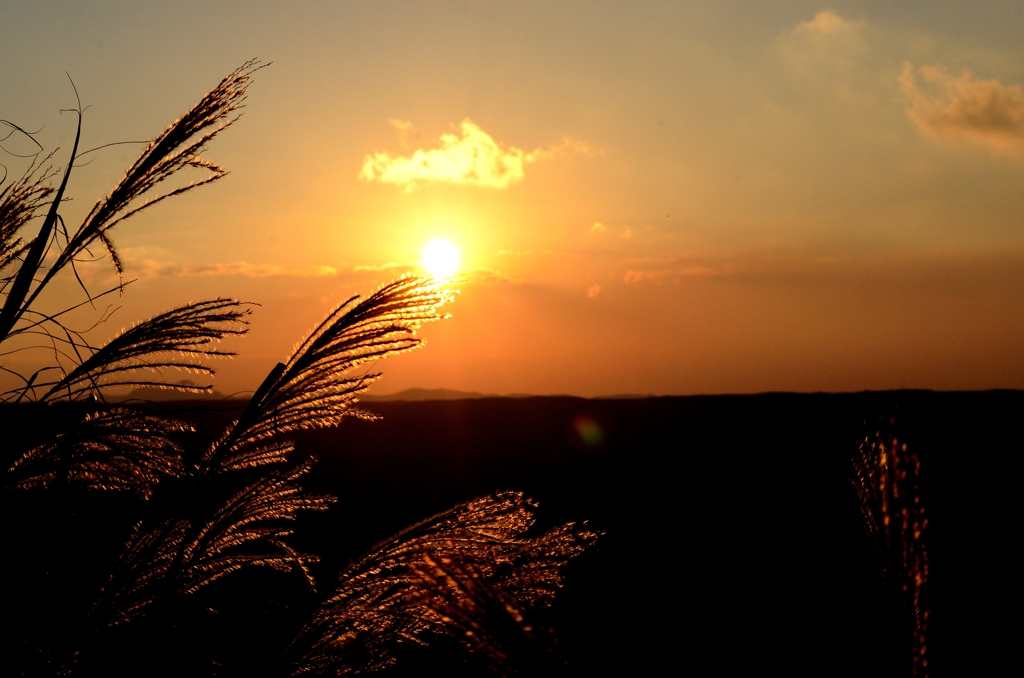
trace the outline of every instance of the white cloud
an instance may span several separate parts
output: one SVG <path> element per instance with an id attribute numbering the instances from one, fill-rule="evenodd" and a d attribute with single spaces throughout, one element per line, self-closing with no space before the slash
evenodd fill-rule
<path id="1" fill-rule="evenodd" d="M 361 179 L 397 185 L 408 192 L 432 183 L 448 183 L 497 189 L 504 189 L 524 179 L 524 165 L 535 161 L 554 158 L 567 153 L 592 153 L 585 143 L 569 139 L 553 147 L 526 152 L 516 147 L 503 148 L 489 135 L 467 118 L 460 125 L 461 136 L 454 134 L 445 134 L 440 137 L 440 148 L 415 150 L 409 157 L 394 157 L 384 151 L 367 156 L 359 175 Z M 390 121 L 403 135 L 411 129 L 410 122 Z"/>

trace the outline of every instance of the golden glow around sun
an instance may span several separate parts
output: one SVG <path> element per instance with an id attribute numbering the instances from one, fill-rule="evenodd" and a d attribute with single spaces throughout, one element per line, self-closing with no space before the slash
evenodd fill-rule
<path id="1" fill-rule="evenodd" d="M 460 262 L 460 254 L 458 248 L 450 241 L 443 239 L 436 239 L 429 242 L 424 248 L 422 254 L 421 265 L 436 278 L 448 278 L 458 270 Z"/>

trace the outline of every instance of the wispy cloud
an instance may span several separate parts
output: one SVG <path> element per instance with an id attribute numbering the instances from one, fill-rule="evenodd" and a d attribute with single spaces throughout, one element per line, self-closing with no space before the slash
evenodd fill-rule
<path id="1" fill-rule="evenodd" d="M 829 36 L 845 38 L 850 38 L 858 34 L 864 22 L 850 21 L 830 10 L 821 11 L 810 20 L 799 23 L 792 31 L 796 34 L 815 36 Z"/>
<path id="2" fill-rule="evenodd" d="M 765 267 L 771 268 L 776 263 L 749 261 L 743 263 L 729 259 L 717 259 L 705 260 L 688 258 L 662 257 L 644 257 L 629 260 L 622 281 L 627 284 L 650 283 L 659 284 L 680 282 L 687 279 L 728 276 L 755 271 Z"/>
<path id="3" fill-rule="evenodd" d="M 389 123 L 397 132 L 403 147 L 406 147 L 409 135 L 416 133 L 411 122 L 398 119 L 390 119 Z"/>
<path id="4" fill-rule="evenodd" d="M 502 271 L 478 267 L 474 267 L 463 270 L 458 274 L 469 283 L 488 285 L 515 284 L 521 284 L 524 282 L 521 278 L 517 278 Z"/>
<path id="5" fill-rule="evenodd" d="M 667 282 L 676 281 L 686 278 L 716 276 L 722 275 L 727 272 L 701 265 L 672 268 L 666 268 L 650 270 L 627 270 L 623 279 L 625 283 L 630 284 L 645 282 Z"/>
<path id="6" fill-rule="evenodd" d="M 461 268 L 454 274 L 455 278 L 465 283 L 490 285 L 522 282 L 499 270 L 470 266 Z M 379 265 L 358 265 L 352 268 L 351 272 L 356 274 L 375 273 L 385 273 L 391 276 L 395 276 L 410 272 L 423 271 L 421 265 L 416 263 L 407 263 L 390 262 Z M 521 254 L 516 251 L 511 254 Z"/>
<path id="7" fill-rule="evenodd" d="M 515 250 L 504 249 L 496 251 L 497 256 L 521 257 L 538 256 L 549 256 L 555 253 L 553 250 Z"/>
<path id="8" fill-rule="evenodd" d="M 802 22 L 789 31 L 779 37 L 777 44 L 790 68 L 795 73 L 804 77 L 835 77 L 837 73 L 846 73 L 857 70 L 860 62 L 868 51 L 867 26 L 863 21 L 848 20 L 832 11 L 822 11 L 810 20 Z"/>
<path id="9" fill-rule="evenodd" d="M 367 271 L 371 272 L 388 271 L 409 270 L 418 267 L 418 264 L 387 262 L 389 263 L 378 265 L 358 265 L 353 268 L 353 271 L 358 272 L 362 272 Z"/>
<path id="10" fill-rule="evenodd" d="M 338 269 L 330 266 L 313 266 L 292 268 L 269 264 L 254 264 L 242 261 L 236 262 L 193 265 L 184 265 L 153 258 L 133 258 L 128 261 L 128 273 L 131 278 L 147 279 L 171 277 L 195 277 L 240 276 L 251 278 L 289 277 L 298 278 L 331 277 L 337 280 L 357 279 L 361 280 L 378 278 L 382 275 L 390 279 L 409 272 L 422 272 L 422 267 L 416 263 L 390 262 L 378 265 L 368 264 Z M 523 282 L 501 271 L 478 267 L 465 267 L 455 274 L 463 283 L 488 285 L 515 284 Z"/>
<path id="11" fill-rule="evenodd" d="M 997 80 L 979 80 L 968 71 L 956 77 L 941 65 L 915 67 L 905 62 L 899 81 L 903 91 L 908 100 L 907 114 L 921 132 L 931 137 L 962 138 L 1002 148 L 1017 146 L 1024 142 L 1024 93 L 1020 85 L 1004 85 Z M 924 84 L 924 88 L 918 87 L 918 75 Z"/>
<path id="12" fill-rule="evenodd" d="M 568 154 L 588 154 L 593 152 L 586 143 L 566 138 L 561 144 L 528 152 L 515 147 L 502 148 L 493 138 L 467 118 L 460 125 L 461 134 L 445 134 L 440 136 L 440 148 L 415 150 L 410 156 L 393 156 L 383 151 L 366 157 L 359 175 L 361 179 L 396 185 L 408 192 L 433 183 L 447 183 L 497 189 L 504 189 L 524 179 L 524 166 L 529 163 Z M 411 123 L 392 119 L 391 123 L 404 137 L 411 128 Z"/>
<path id="13" fill-rule="evenodd" d="M 602 233 L 607 231 L 608 227 L 604 224 L 600 222 L 596 222 L 590 227 L 590 231 L 594 233 Z"/>
<path id="14" fill-rule="evenodd" d="M 329 266 L 316 266 L 293 268 L 270 264 L 254 264 L 245 261 L 191 265 L 176 264 L 152 259 L 128 260 L 128 273 L 134 277 L 145 278 L 183 276 L 239 276 L 257 278 L 288 276 L 299 277 L 319 277 L 336 275 L 338 270 Z"/>

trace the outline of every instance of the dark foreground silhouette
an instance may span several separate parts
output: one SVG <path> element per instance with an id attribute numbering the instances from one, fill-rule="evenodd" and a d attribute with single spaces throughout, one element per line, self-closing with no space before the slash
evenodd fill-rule
<path id="1" fill-rule="evenodd" d="M 34 146 L 19 178 L 0 171 L 0 355 L 22 357 L 21 365 L 1 364 L 6 423 L 1 440 L 6 458 L 0 492 L 6 524 L 7 615 L 18 627 L 2 641 L 4 669 L 20 675 L 350 675 L 410 664 L 399 655 L 432 647 L 431 658 L 458 651 L 478 670 L 501 676 L 545 674 L 562 666 L 546 628 L 533 623 L 534 611 L 547 607 L 564 582 L 562 567 L 595 543 L 598 534 L 572 522 L 537 531 L 536 504 L 519 492 L 500 492 L 458 504 L 387 535 L 341 571 L 314 574 L 320 556 L 302 548 L 294 531 L 301 515 L 328 509 L 337 499 L 305 488 L 313 459 L 295 450 L 290 433 L 336 425 L 355 413 L 350 406 L 380 375 L 357 367 L 421 346 L 416 329 L 446 316 L 437 311 L 455 297 L 449 281 L 408 274 L 335 305 L 284 361 L 273 366 L 243 408 L 204 437 L 172 410 L 142 412 L 107 400 L 116 389 L 169 389 L 194 397 L 213 394 L 212 385 L 172 378 L 181 373 L 213 377 L 209 359 L 233 355 L 219 340 L 246 334 L 253 305 L 219 297 L 181 305 L 132 324 L 101 344 L 71 319 L 91 305 L 97 327 L 110 317 L 94 302 L 124 290 L 123 263 L 111 237 L 114 228 L 152 206 L 224 178 L 224 168 L 202 155 L 213 140 L 239 120 L 253 75 L 266 65 L 253 58 L 232 72 L 145 146 L 110 192 L 98 200 L 82 221 L 69 227 L 60 211 L 76 160 L 103 147 L 80 151 L 83 105 L 68 110 L 78 122 L 68 160 L 60 169 L 31 131 L 1 119 L 0 126 Z M 41 313 L 36 303 L 59 274 L 75 278 L 83 298 Z M 102 291 L 89 290 L 77 266 L 108 257 L 119 283 Z"/>
<path id="2" fill-rule="evenodd" d="M 329 592 L 332 577 L 384 536 L 459 502 L 515 487 L 540 502 L 542 520 L 538 532 L 572 519 L 603 533 L 595 548 L 568 565 L 565 587 L 552 606 L 532 620 L 568 665 L 536 668 L 574 675 L 644 675 L 667 670 L 726 676 L 781 671 L 787 675 L 900 676 L 898 636 L 849 479 L 857 442 L 895 420 L 901 438 L 920 449 L 922 498 L 929 510 L 929 663 L 931 675 L 999 675 L 1014 646 L 1005 616 L 1016 607 L 1009 553 L 1013 540 L 1013 460 L 1024 448 L 1018 423 L 1024 392 L 975 393 L 889 392 L 885 393 L 690 397 L 623 400 L 532 398 L 368 403 L 384 421 L 345 420 L 335 428 L 299 433 L 296 454 L 318 457 L 306 486 L 340 498 L 327 512 L 305 515 L 297 526 L 296 544 L 324 556 L 313 572 Z M 109 566 L 125 527 L 116 498 L 99 492 L 69 520 L 54 493 L 25 494 L 5 511 L 7 543 L 3 608 L 10 630 L 3 641 L 7 667 L 44 673 L 47 657 L 31 657 L 30 638 L 75 633 L 72 610 L 91 594 Z M 130 625 L 140 665 L 190 668 L 211 675 L 281 675 L 284 646 L 320 600 L 294 579 L 256 570 L 226 579 L 205 595 L 188 598 L 158 626 Z M 441 668 L 450 674 L 480 672 L 457 646 L 406 650 L 388 676 Z M 237 416 L 244 403 L 175 402 L 139 406 L 190 418 L 211 432 Z M 4 432 L 25 428 L 25 408 L 0 408 Z M 163 662 L 144 653 L 169 652 Z"/>

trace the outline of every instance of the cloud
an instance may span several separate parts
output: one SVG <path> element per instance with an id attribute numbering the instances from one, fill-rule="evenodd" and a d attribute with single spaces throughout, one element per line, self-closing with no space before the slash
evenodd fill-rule
<path id="1" fill-rule="evenodd" d="M 496 251 L 497 256 L 526 257 L 538 255 L 541 256 L 550 256 L 556 253 L 552 250 L 542 250 L 538 251 L 530 250 L 513 250 L 504 249 Z"/>
<path id="2" fill-rule="evenodd" d="M 332 276 L 338 273 L 337 269 L 329 266 L 315 266 L 300 268 L 290 268 L 269 264 L 253 264 L 245 261 L 192 265 L 182 265 L 151 259 L 140 259 L 128 261 L 127 272 L 133 277 L 144 278 L 187 276 L 239 276 L 258 278 L 287 276 L 300 277 L 313 277 Z"/>
<path id="3" fill-rule="evenodd" d="M 402 135 L 406 134 L 413 130 L 413 126 L 411 122 L 398 119 L 390 119 L 389 124 L 397 130 L 401 136 Z"/>
<path id="4" fill-rule="evenodd" d="M 521 278 L 514 277 L 502 271 L 477 267 L 472 267 L 461 270 L 458 274 L 468 283 L 472 283 L 485 285 L 520 284 L 524 282 Z"/>
<path id="5" fill-rule="evenodd" d="M 406 264 L 394 262 L 387 262 L 389 263 L 378 265 L 358 265 L 353 268 L 353 272 L 362 272 L 367 271 L 371 272 L 390 271 L 396 271 L 400 269 L 408 270 L 415 267 L 418 267 L 418 264 Z"/>
<path id="6" fill-rule="evenodd" d="M 903 91 L 908 100 L 907 115 L 923 134 L 935 138 L 963 138 L 1001 148 L 1019 145 L 1024 139 L 1024 92 L 1020 85 L 1004 85 L 997 80 L 978 80 L 967 71 L 955 77 L 943 65 L 923 66 L 916 69 L 909 63 L 905 63 L 899 81 Z M 918 87 L 918 74 L 925 84 L 923 89 Z"/>
<path id="7" fill-rule="evenodd" d="M 596 233 L 602 233 L 607 231 L 608 227 L 602 223 L 596 221 L 590 229 L 591 232 Z"/>
<path id="8" fill-rule="evenodd" d="M 659 272 L 649 271 L 641 271 L 629 270 L 625 273 L 624 282 L 628 284 L 640 282 L 646 280 L 651 280 L 656 278 Z"/>
<path id="9" fill-rule="evenodd" d="M 626 271 L 623 281 L 627 284 L 634 284 L 644 282 L 653 282 L 659 284 L 666 282 L 675 282 L 688 278 L 726 275 L 733 272 L 734 267 L 729 265 L 721 268 L 715 269 L 705 265 L 688 265 L 680 263 L 652 270 L 641 270 L 631 269 Z"/>
<path id="10" fill-rule="evenodd" d="M 418 149 L 409 157 L 393 157 L 384 151 L 367 156 L 359 175 L 361 179 L 397 185 L 408 192 L 432 183 L 448 183 L 497 189 L 504 189 L 524 179 L 524 165 L 540 160 L 553 158 L 567 154 L 591 154 L 591 149 L 585 143 L 566 138 L 561 144 L 529 152 L 513 147 L 503 148 L 489 135 L 467 118 L 460 125 L 461 135 L 445 134 L 440 137 L 441 148 Z M 392 120 L 391 124 L 404 136 L 412 127 L 409 122 Z"/>
<path id="11" fill-rule="evenodd" d="M 238 262 L 197 265 L 181 265 L 150 259 L 130 261 L 129 272 L 133 278 L 148 279 L 163 277 L 220 276 L 242 276 L 252 278 L 285 277 L 334 277 L 338 279 L 364 278 L 375 274 L 396 277 L 405 273 L 422 270 L 418 264 L 389 262 L 381 265 L 359 265 L 341 270 L 326 266 L 316 266 L 301 268 L 289 268 L 273 265 Z M 523 281 L 498 270 L 475 267 L 465 267 L 456 274 L 462 283 L 484 285 L 519 284 Z"/>
<path id="12" fill-rule="evenodd" d="M 506 284 L 510 283 L 517 284 L 522 281 L 499 270 L 470 266 L 463 266 L 453 275 L 460 283 L 489 285 Z M 424 271 L 419 263 L 405 263 L 389 262 L 381 265 L 358 265 L 352 268 L 351 272 L 356 274 L 373 273 L 386 273 L 392 276 L 397 276 L 409 272 Z M 522 253 L 510 251 L 502 251 L 498 253 L 509 252 L 517 255 Z"/>
<path id="13" fill-rule="evenodd" d="M 566 137 L 561 143 L 547 148 L 539 148 L 524 156 L 524 160 L 529 163 L 539 160 L 548 159 L 554 159 L 568 155 L 580 155 L 589 156 L 602 154 L 601 152 L 594 149 L 584 142 Z"/>
<path id="14" fill-rule="evenodd" d="M 859 32 L 863 22 L 848 21 L 834 12 L 827 10 L 819 12 L 813 19 L 798 24 L 793 30 L 794 33 L 812 36 L 831 36 L 848 37 Z"/>
<path id="15" fill-rule="evenodd" d="M 593 284 L 588 288 L 587 293 L 588 298 L 595 298 L 601 293 L 602 289 L 599 284 Z"/>
<path id="16" fill-rule="evenodd" d="M 848 77 L 860 69 L 863 61 L 870 51 L 868 44 L 868 27 L 865 22 L 848 20 L 831 11 L 822 11 L 810 20 L 802 22 L 778 38 L 777 45 L 792 72 L 801 77 L 834 79 L 838 75 Z"/>

